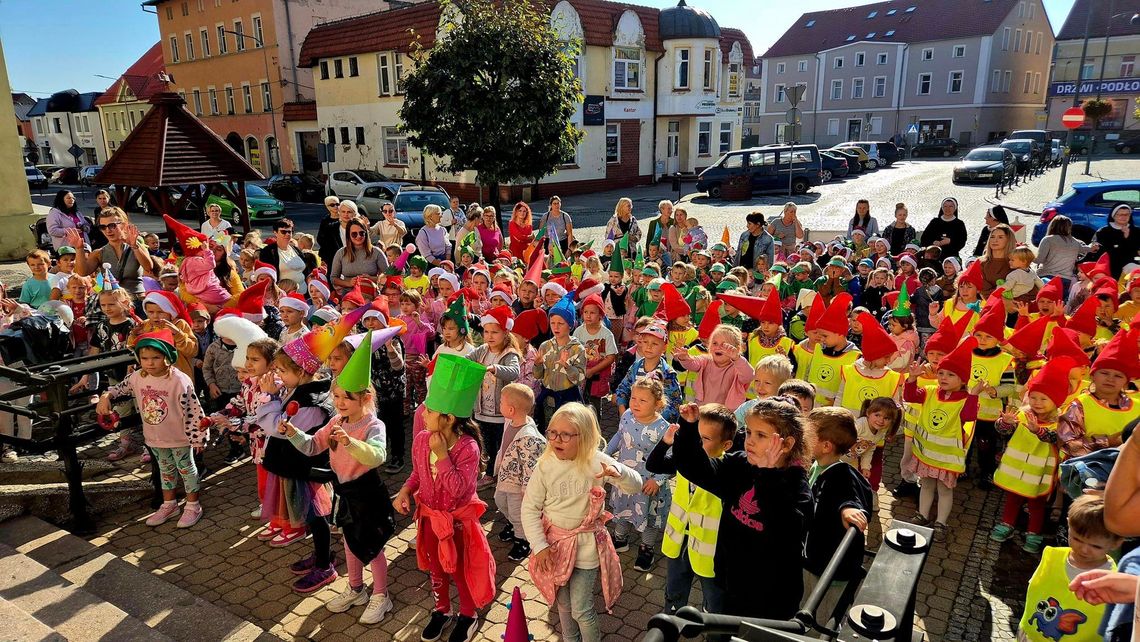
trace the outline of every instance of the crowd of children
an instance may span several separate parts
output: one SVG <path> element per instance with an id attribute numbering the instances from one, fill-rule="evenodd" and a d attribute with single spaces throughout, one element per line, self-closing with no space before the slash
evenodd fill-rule
<path id="1" fill-rule="evenodd" d="M 860 232 L 827 244 L 779 242 L 751 265 L 736 265 L 727 227 L 717 244 L 689 217 L 682 232 L 658 229 L 644 241 L 614 225 L 601 248 L 535 233 L 489 261 L 460 236 L 451 259 L 430 268 L 414 246 L 382 246 L 392 267 L 382 274 L 358 276 L 338 294 L 311 247 L 297 247 L 316 265 L 305 284 L 278 279 L 276 270 L 239 248 L 241 294 L 220 296 L 216 247 L 232 246 L 225 229 L 207 236 L 168 218 L 174 252 L 141 301 L 135 301 L 104 271 L 95 280 L 71 274 L 70 248 L 61 248 L 55 274 L 44 251 L 28 255 L 32 275 L 18 301 L 4 300 L 6 323 L 57 299 L 69 310 L 77 354 L 133 349 L 139 366 L 75 384 L 99 391 L 97 412 L 122 433 L 112 460 L 142 452 L 156 460 L 165 501 L 146 521 L 155 527 L 177 515 L 178 478 L 187 498 L 177 526 L 189 529 L 207 512 L 200 496 L 201 450 L 224 441 L 229 464 L 251 458 L 256 468 L 258 539 L 278 548 L 312 537 L 313 550 L 290 566 L 298 593 L 314 592 L 338 579 L 330 522 L 343 534 L 349 582 L 326 606 L 334 613 L 365 605 L 360 622 L 373 625 L 391 611 L 384 548 L 399 515 L 414 515 L 418 567 L 430 574 L 434 605 L 421 639 L 472 640 L 496 590 L 495 561 L 481 525 L 489 508 L 477 491 L 493 487 L 499 539 L 511 544 L 508 560 L 528 563 L 535 585 L 557 611 L 564 640 L 601 640 L 594 596 L 600 586 L 608 610 L 622 591 L 621 553 L 637 540 L 636 571 L 650 571 L 660 553 L 667 559 L 666 606 L 672 612 L 688 603 L 692 580 L 699 577 L 707 611 L 779 619 L 791 617 L 810 593 L 849 528 L 864 531 L 874 519 L 886 448 L 900 451 L 898 497 L 916 497 L 916 511 L 897 517 L 932 527 L 935 545 L 945 542 L 953 521 L 956 483 L 965 476 L 1005 492 L 1004 510 L 990 537 L 1001 543 L 1015 536 L 1027 508 L 1023 551 L 1044 556 L 1029 597 L 1050 591 L 1065 568 L 1098 569 L 1118 540 L 1098 520 L 1093 498 L 1067 499 L 1057 483 L 1060 462 L 1122 444 L 1124 425 L 1140 415 L 1130 383 L 1140 377 L 1139 331 L 1128 330 L 1140 270 L 1116 282 L 1104 261 L 1083 264 L 1070 296 L 1060 278 L 1044 281 L 1033 274 L 1029 249 L 1011 252 L 1006 285 L 982 299 L 984 260 L 931 259 L 936 253 L 910 244 L 897 256 Z M 826 622 L 862 563 L 862 546 L 855 546 L 841 564 L 815 615 Z M 1021 626 L 1026 639 L 1039 639 L 1053 623 L 1039 605 L 1071 609 L 1071 593 L 1030 603 Z M 1049 506 L 1067 510 L 1070 551 L 1043 548 Z M 407 479 L 390 502 L 381 473 Z M 132 397 L 142 428 L 115 423 L 129 414 Z M 614 403 L 617 422 L 599 423 Z M 366 564 L 373 576 L 371 593 L 363 585 Z"/>

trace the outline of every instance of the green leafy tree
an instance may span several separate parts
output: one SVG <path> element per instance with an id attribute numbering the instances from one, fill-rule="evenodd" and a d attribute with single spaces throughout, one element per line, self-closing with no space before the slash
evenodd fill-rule
<path id="1" fill-rule="evenodd" d="M 1095 126 L 1099 128 L 1099 120 L 1110 114 L 1112 110 L 1112 105 L 1107 101 L 1099 99 L 1092 99 L 1087 101 L 1083 102 L 1082 107 L 1086 117 L 1093 121 Z"/>
<path id="2" fill-rule="evenodd" d="M 569 121 L 583 98 L 571 62 L 579 43 L 561 43 L 542 4 L 523 0 L 461 0 L 444 3 L 443 16 L 450 16 L 431 49 L 413 46 L 414 67 L 404 80 L 405 98 L 400 114 L 410 143 L 443 160 L 442 168 L 450 172 L 476 171 L 478 183 L 491 188 L 491 203 L 498 204 L 498 184 L 524 179 L 536 181 L 570 159 L 584 134 Z"/>

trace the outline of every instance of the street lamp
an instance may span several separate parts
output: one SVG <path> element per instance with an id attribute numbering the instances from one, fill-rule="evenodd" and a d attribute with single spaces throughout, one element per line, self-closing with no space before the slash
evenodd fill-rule
<path id="1" fill-rule="evenodd" d="M 278 154 L 278 165 L 280 161 L 279 156 L 279 149 L 280 141 L 277 129 L 277 125 L 274 102 L 270 91 L 269 101 L 268 105 L 272 123 L 274 145 L 268 149 L 270 172 L 272 173 L 274 162 L 274 154 Z M 220 32 L 231 34 L 241 38 L 246 38 L 253 41 L 257 47 L 262 50 L 267 83 L 271 85 L 272 80 L 269 69 L 270 70 L 267 52 L 262 39 L 254 36 L 222 28 Z"/>
<path id="2" fill-rule="evenodd" d="M 1102 56 L 1102 61 L 1097 88 L 1097 93 L 1096 100 L 1100 101 L 1107 58 L 1109 41 L 1113 22 L 1116 18 L 1128 15 L 1128 12 L 1122 12 L 1110 16 L 1106 23 L 1106 30 L 1104 46 Z M 1090 142 L 1090 149 L 1086 157 L 1085 175 L 1091 175 L 1090 171 L 1091 163 L 1091 144 L 1096 141 L 1094 136 L 1094 140 Z M 1130 20 L 1130 24 L 1135 25 L 1140 24 L 1140 13 L 1132 13 Z M 1111 11 L 1112 3 L 1110 0 L 1109 10 Z M 1099 121 L 1095 124 L 1099 130 Z M 1083 58 L 1081 62 L 1083 64 Z"/>

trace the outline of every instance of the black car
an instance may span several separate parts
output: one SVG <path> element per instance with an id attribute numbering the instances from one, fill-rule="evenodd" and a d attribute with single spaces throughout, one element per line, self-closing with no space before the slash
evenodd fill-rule
<path id="1" fill-rule="evenodd" d="M 1140 136 L 1134 136 L 1129 138 L 1123 138 L 1117 141 L 1114 145 L 1115 150 L 1121 153 L 1128 154 L 1140 152 Z"/>
<path id="2" fill-rule="evenodd" d="M 50 178 L 50 182 L 58 184 L 74 185 L 78 183 L 79 173 L 79 169 L 75 167 L 62 167 L 54 172 Z"/>
<path id="3" fill-rule="evenodd" d="M 838 148 L 833 148 L 826 150 L 821 150 L 821 153 L 825 151 L 830 154 L 843 158 L 847 161 L 849 174 L 860 174 L 865 172 L 866 170 L 862 163 L 861 159 L 858 153 L 852 151 L 848 151 Z"/>
<path id="4" fill-rule="evenodd" d="M 981 182 L 993 183 L 1013 177 L 1017 170 L 1017 162 L 1012 151 L 1002 147 L 980 147 L 970 151 L 953 169 L 953 183 Z"/>
<path id="5" fill-rule="evenodd" d="M 1011 139 L 1001 142 L 1000 147 L 1007 149 L 1013 153 L 1017 164 L 1017 170 L 1019 173 L 1027 171 L 1034 167 L 1041 155 L 1041 151 L 1038 144 L 1034 141 L 1030 139 Z"/>
<path id="6" fill-rule="evenodd" d="M 885 166 L 889 167 L 902 158 L 899 148 L 892 142 L 887 141 L 877 143 L 879 156 L 881 161 Z"/>
<path id="7" fill-rule="evenodd" d="M 949 157 L 959 154 L 959 144 L 956 139 L 948 138 L 933 138 L 919 143 L 912 149 L 911 154 L 912 158 L 920 155 Z"/>
<path id="8" fill-rule="evenodd" d="M 822 181 L 827 182 L 839 178 L 846 177 L 849 173 L 849 164 L 847 158 L 834 153 L 835 152 L 820 151 L 821 161 Z"/>
<path id="9" fill-rule="evenodd" d="M 306 202 L 321 203 L 325 196 L 325 184 L 313 175 L 302 173 L 289 173 L 271 176 L 266 186 L 266 190 L 276 198 L 283 201 Z"/>

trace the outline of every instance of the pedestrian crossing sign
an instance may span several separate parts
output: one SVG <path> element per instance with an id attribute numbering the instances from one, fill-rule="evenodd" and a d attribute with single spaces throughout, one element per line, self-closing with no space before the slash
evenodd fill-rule
<path id="1" fill-rule="evenodd" d="M 912 123 L 909 127 L 906 133 L 909 134 L 918 134 L 919 130 L 917 124 Z"/>

